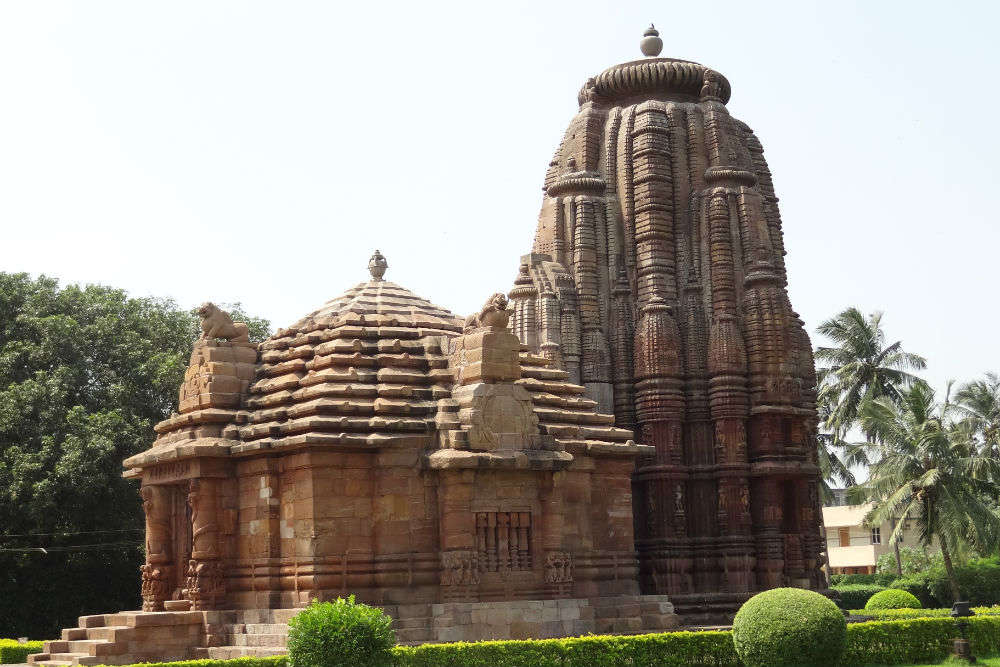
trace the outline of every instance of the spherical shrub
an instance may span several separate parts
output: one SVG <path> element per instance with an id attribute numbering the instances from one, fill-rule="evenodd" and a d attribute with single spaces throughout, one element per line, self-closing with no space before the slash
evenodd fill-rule
<path id="1" fill-rule="evenodd" d="M 311 605 L 293 617 L 289 622 L 288 645 L 289 662 L 292 667 L 389 667 L 392 662 L 391 650 L 395 644 L 395 635 L 391 625 L 393 620 L 380 609 L 356 602 L 353 595 L 347 599 L 339 598 L 335 601 L 320 603 L 314 599 Z"/>
<path id="2" fill-rule="evenodd" d="M 733 621 L 733 639 L 736 651 L 745 667 L 824 667 L 836 664 L 846 647 L 846 623 L 843 613 L 831 600 L 815 592 L 796 588 L 777 588 L 755 595 L 740 608 Z"/>
<path id="3" fill-rule="evenodd" d="M 867 602 L 864 607 L 866 611 L 909 608 L 910 609 L 921 609 L 922 605 L 919 599 L 908 591 L 893 589 L 887 589 L 872 596 Z"/>

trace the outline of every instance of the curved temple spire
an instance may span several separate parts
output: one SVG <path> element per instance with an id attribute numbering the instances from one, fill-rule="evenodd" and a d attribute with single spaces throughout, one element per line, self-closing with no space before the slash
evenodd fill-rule
<path id="1" fill-rule="evenodd" d="M 656 455 L 639 462 L 634 479 L 634 512 L 644 591 L 670 594 L 683 611 L 685 595 L 711 597 L 721 608 L 738 604 L 749 592 L 780 585 L 825 588 L 815 457 L 815 378 L 810 340 L 787 298 L 781 223 L 771 178 L 759 141 L 750 129 L 727 112 L 730 84 L 723 75 L 697 63 L 656 57 L 663 44 L 652 25 L 640 44 L 646 59 L 617 65 L 587 81 L 579 95 L 580 107 L 549 165 L 532 253 L 523 257 L 512 298 L 515 330 L 529 349 L 560 364 L 622 427 L 635 428 L 642 443 L 655 446 Z"/>

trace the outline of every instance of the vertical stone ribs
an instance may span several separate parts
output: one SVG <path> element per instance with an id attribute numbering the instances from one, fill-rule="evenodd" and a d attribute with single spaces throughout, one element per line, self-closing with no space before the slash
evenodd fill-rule
<path id="1" fill-rule="evenodd" d="M 479 565 L 486 572 L 496 572 L 510 570 L 532 570 L 531 541 L 532 537 L 531 512 L 476 512 L 476 539 Z"/>
<path id="2" fill-rule="evenodd" d="M 727 113 L 729 85 L 723 76 L 699 65 L 649 58 L 641 65 L 615 66 L 589 82 L 580 96 L 581 106 L 550 165 L 533 253 L 525 257 L 513 292 L 515 330 L 530 350 L 562 367 L 625 428 L 635 428 L 641 442 L 656 448 L 654 456 L 639 461 L 634 478 L 634 514 L 643 585 L 647 592 L 671 594 L 683 610 L 685 593 L 732 606 L 754 590 L 781 585 L 823 588 L 815 439 L 815 377 L 810 340 L 787 298 L 781 221 L 770 173 L 760 143 L 750 128 Z"/>

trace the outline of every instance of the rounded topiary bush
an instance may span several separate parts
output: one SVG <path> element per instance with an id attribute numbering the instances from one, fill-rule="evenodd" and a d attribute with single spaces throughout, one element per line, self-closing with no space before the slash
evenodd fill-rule
<path id="1" fill-rule="evenodd" d="M 922 605 L 919 599 L 908 591 L 895 589 L 887 589 L 872 596 L 865 605 L 865 611 L 909 608 L 912 609 L 921 609 Z"/>
<path id="2" fill-rule="evenodd" d="M 755 595 L 740 608 L 733 621 L 733 639 L 736 651 L 745 667 L 824 667 L 837 663 L 846 645 L 846 621 L 842 612 L 832 601 L 816 592 L 794 588 L 777 588 Z"/>
<path id="3" fill-rule="evenodd" d="M 288 644 L 289 663 L 293 667 L 389 667 L 392 662 L 392 649 L 395 644 L 395 635 L 391 625 L 393 620 L 380 609 L 356 602 L 353 595 L 347 599 L 339 598 L 335 601 L 320 603 L 314 600 L 311 605 L 296 615 L 289 621 Z"/>

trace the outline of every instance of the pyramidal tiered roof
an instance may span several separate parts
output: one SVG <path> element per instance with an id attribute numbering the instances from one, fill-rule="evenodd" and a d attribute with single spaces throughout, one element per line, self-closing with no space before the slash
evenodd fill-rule
<path id="1" fill-rule="evenodd" d="M 542 434 L 550 435 L 568 451 L 595 454 L 614 453 L 627 444 L 630 451 L 634 447 L 632 430 L 614 427 L 614 415 L 597 413 L 597 402 L 584 396 L 585 388 L 568 380 L 569 373 L 552 367 L 549 359 L 528 353 L 525 347 L 520 354 L 521 378 L 517 383 L 526 389 L 530 395 Z"/>
<path id="2" fill-rule="evenodd" d="M 265 448 L 307 445 L 351 445 L 362 447 L 429 439 L 433 432 L 436 401 L 451 394 L 445 339 L 462 332 L 462 319 L 395 284 L 377 278 L 354 287 L 289 328 L 280 331 L 260 346 L 257 380 L 250 386 L 245 410 L 236 415 L 240 443 L 232 452 L 243 453 Z"/>
<path id="3" fill-rule="evenodd" d="M 265 450 L 331 446 L 343 450 L 367 450 L 389 445 L 433 446 L 455 384 L 454 369 L 449 367 L 449 340 L 465 332 L 463 319 L 394 283 L 380 279 L 385 266 L 372 268 L 373 279 L 359 284 L 257 346 L 244 342 L 199 341 L 195 347 L 182 396 L 181 412 L 155 426 L 159 437 L 150 449 L 125 461 L 130 475 L 147 465 L 200 456 L 247 456 Z M 530 354 L 524 347 L 520 354 L 520 378 L 515 382 L 529 393 L 541 436 L 551 436 L 555 448 L 580 453 L 634 455 L 638 450 L 630 430 L 614 427 L 614 416 L 596 413 L 597 402 L 584 397 L 585 387 L 568 381 L 568 372 L 552 367 L 549 359 Z M 237 377 L 229 377 L 232 354 L 245 356 Z M 238 393 L 219 394 L 218 387 Z"/>

